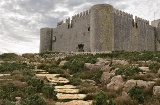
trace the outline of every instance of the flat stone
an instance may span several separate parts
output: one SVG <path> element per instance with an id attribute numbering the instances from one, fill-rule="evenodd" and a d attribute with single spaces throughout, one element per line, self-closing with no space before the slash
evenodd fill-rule
<path id="1" fill-rule="evenodd" d="M 87 96 L 84 94 L 68 94 L 58 93 L 57 96 L 58 99 L 83 99 Z"/>
<path id="2" fill-rule="evenodd" d="M 56 92 L 61 93 L 79 93 L 79 89 L 55 89 Z"/>
<path id="3" fill-rule="evenodd" d="M 75 89 L 76 87 L 77 86 L 69 85 L 64 85 L 62 86 L 55 86 L 55 89 Z"/>
<path id="4" fill-rule="evenodd" d="M 49 80 L 48 78 L 49 82 L 54 83 L 69 83 L 69 80 L 65 78 L 61 77 L 55 78 L 57 77 L 53 78 L 49 78 Z"/>
<path id="5" fill-rule="evenodd" d="M 150 72 L 149 67 L 139 67 L 139 69 L 143 70 L 141 71 L 149 72 L 149 70 Z"/>
<path id="6" fill-rule="evenodd" d="M 88 101 L 78 100 L 72 100 L 74 101 L 64 102 L 56 102 L 56 104 L 54 105 L 92 105 L 92 101 Z"/>
<path id="7" fill-rule="evenodd" d="M 0 74 L 0 77 L 6 76 L 10 76 L 12 74 Z"/>

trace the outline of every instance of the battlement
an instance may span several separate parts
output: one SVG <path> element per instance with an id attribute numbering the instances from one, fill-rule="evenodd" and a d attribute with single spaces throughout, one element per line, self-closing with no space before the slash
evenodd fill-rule
<path id="1" fill-rule="evenodd" d="M 135 17 L 135 22 L 138 23 L 144 23 L 149 25 L 149 21 L 136 16 Z"/>
<path id="2" fill-rule="evenodd" d="M 116 9 L 114 9 L 114 13 L 118 15 L 123 17 L 127 17 L 131 19 L 133 19 L 133 15 L 129 13 Z"/>
<path id="3" fill-rule="evenodd" d="M 74 15 L 74 17 L 73 15 L 71 19 L 70 17 L 65 20 L 66 21 L 61 21 L 57 23 L 57 26 L 59 26 L 65 23 L 71 24 L 73 20 L 77 19 L 84 16 L 88 16 L 89 15 L 91 11 L 89 10 L 85 10 L 87 11 L 84 11 Z"/>

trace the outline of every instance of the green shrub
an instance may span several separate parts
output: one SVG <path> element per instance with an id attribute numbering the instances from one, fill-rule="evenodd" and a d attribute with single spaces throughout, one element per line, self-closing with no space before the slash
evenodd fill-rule
<path id="1" fill-rule="evenodd" d="M 0 98 L 2 99 L 6 99 L 11 100 L 9 101 L 15 100 L 16 95 L 15 92 L 18 91 L 18 87 L 17 87 L 12 83 L 6 83 L 5 85 L 4 83 L 2 87 L 1 85 L 0 92 Z"/>
<path id="2" fill-rule="evenodd" d="M 33 69 L 33 66 L 28 65 L 25 63 L 21 63 L 16 62 L 12 63 L 2 63 L 0 66 L 0 72 L 11 72 L 15 70 L 20 70 Z"/>
<path id="3" fill-rule="evenodd" d="M 26 95 L 23 97 L 22 98 L 20 104 L 21 105 L 46 105 L 46 103 L 43 98 L 38 95 L 39 94 L 33 94 L 31 95 Z"/>
<path id="4" fill-rule="evenodd" d="M 28 85 L 31 86 L 35 87 L 37 91 L 37 92 L 41 92 L 42 88 L 44 85 L 44 81 L 40 79 L 36 78 L 30 78 L 27 82 Z"/>
<path id="5" fill-rule="evenodd" d="M 35 94 L 36 92 L 37 91 L 35 87 L 31 86 L 28 86 L 23 89 L 24 94 L 29 95 Z"/>
<path id="6" fill-rule="evenodd" d="M 55 92 L 53 87 L 49 85 L 45 85 L 44 87 L 43 85 L 42 91 L 43 95 L 47 98 L 51 98 L 55 100 L 57 99 L 56 94 L 56 92 Z"/>
<path id="7" fill-rule="evenodd" d="M 100 70 L 95 73 L 94 74 L 92 78 L 96 83 L 100 83 L 100 79 L 103 73 L 104 72 Z"/>
<path id="8" fill-rule="evenodd" d="M 125 77 L 131 76 L 135 74 L 138 74 L 141 70 L 137 67 L 132 66 L 130 67 L 124 67 L 117 70 L 116 70 L 115 74 L 118 75 L 122 75 L 127 76 Z"/>
<path id="9" fill-rule="evenodd" d="M 96 99 L 94 103 L 92 104 L 95 105 L 108 105 L 107 98 L 107 94 L 106 96 L 105 92 L 101 91 L 96 95 Z"/>
<path id="10" fill-rule="evenodd" d="M 72 77 L 69 78 L 70 84 L 75 85 L 76 85 L 76 86 L 81 84 L 82 82 L 80 78 Z"/>
<path id="11" fill-rule="evenodd" d="M 137 86 L 134 86 L 130 91 L 129 89 L 129 93 L 128 91 L 130 97 L 133 99 L 137 100 L 139 104 L 145 103 L 144 102 L 144 98 L 143 91 L 144 89 L 143 88 L 136 85 Z"/>
<path id="12" fill-rule="evenodd" d="M 149 69 L 154 73 L 157 73 L 160 68 L 160 64 L 158 63 L 153 63 L 149 65 Z"/>
<path id="13" fill-rule="evenodd" d="M 94 94 L 87 94 L 85 98 L 83 100 L 85 101 L 90 100 L 94 100 L 96 97 L 96 95 Z"/>
<path id="14" fill-rule="evenodd" d="M 1 55 L 0 54 L 0 59 L 7 61 L 11 60 L 15 60 L 17 57 L 18 59 L 18 55 L 14 53 L 5 53 Z"/>

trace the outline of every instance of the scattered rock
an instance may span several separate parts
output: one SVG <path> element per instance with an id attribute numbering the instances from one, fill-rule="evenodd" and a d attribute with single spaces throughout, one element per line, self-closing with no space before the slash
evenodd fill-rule
<path id="1" fill-rule="evenodd" d="M 125 84 L 123 90 L 127 92 L 131 89 L 133 89 L 131 88 L 135 86 L 138 85 L 136 86 L 147 88 L 151 86 L 156 82 L 152 81 L 147 81 L 139 80 L 135 80 L 131 79 L 133 80 L 128 80 Z"/>
<path id="2" fill-rule="evenodd" d="M 129 64 L 128 61 L 124 60 L 114 60 L 113 59 L 112 64 L 120 64 L 125 65 Z"/>
<path id="3" fill-rule="evenodd" d="M 149 70 L 150 72 L 149 67 L 140 67 L 138 68 L 145 72 L 149 72 Z"/>
<path id="4" fill-rule="evenodd" d="M 110 72 L 111 68 L 109 65 L 106 65 L 102 67 L 101 70 L 103 70 L 105 72 Z"/>
<path id="5" fill-rule="evenodd" d="M 115 73 L 103 72 L 103 73 L 101 77 L 100 81 L 102 84 L 106 84 L 106 83 L 110 82 L 110 78 L 115 75 Z"/>
<path id="6" fill-rule="evenodd" d="M 101 69 L 103 65 L 99 64 L 97 64 L 85 63 L 85 65 L 84 66 L 89 69 L 92 70 L 100 70 Z"/>
<path id="7" fill-rule="evenodd" d="M 121 75 L 117 75 L 119 76 L 116 76 L 112 78 L 110 83 L 108 84 L 107 85 L 107 89 L 112 90 L 117 90 L 123 87 L 124 81 L 123 83 L 123 79 Z"/>
<path id="8" fill-rule="evenodd" d="M 160 86 L 154 86 L 153 89 L 153 95 L 159 95 L 160 93 Z"/>

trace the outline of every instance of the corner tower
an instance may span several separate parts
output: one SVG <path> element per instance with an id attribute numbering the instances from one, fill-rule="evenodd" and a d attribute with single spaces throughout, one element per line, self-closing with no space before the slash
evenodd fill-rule
<path id="1" fill-rule="evenodd" d="M 90 42 L 91 52 L 106 51 L 110 51 L 114 50 L 114 17 L 113 12 L 114 14 L 114 10 L 113 6 L 112 6 L 108 4 L 97 4 L 99 5 L 95 5 L 91 7 L 90 24 L 90 28 L 91 32 L 90 33 L 90 40 L 91 40 Z"/>
<path id="2" fill-rule="evenodd" d="M 52 28 L 41 28 L 40 31 L 40 51 L 38 52 L 42 53 L 40 52 L 51 51 L 52 49 Z"/>

